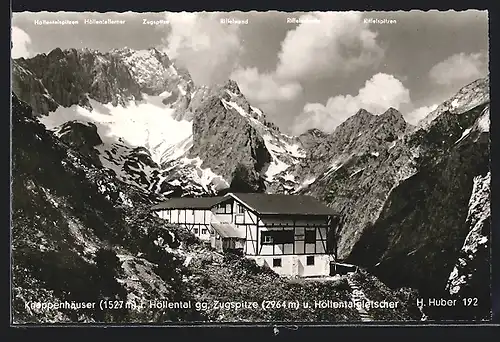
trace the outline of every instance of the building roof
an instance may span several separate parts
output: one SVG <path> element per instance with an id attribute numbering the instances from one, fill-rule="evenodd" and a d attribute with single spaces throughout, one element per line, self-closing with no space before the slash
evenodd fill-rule
<path id="1" fill-rule="evenodd" d="M 307 215 L 328 216 L 337 214 L 333 209 L 327 206 L 322 202 L 311 196 L 305 195 L 264 194 L 262 193 L 231 193 L 227 195 L 231 195 L 241 202 L 258 213 L 264 215 L 275 215 L 279 214 L 284 215 Z"/>
<path id="2" fill-rule="evenodd" d="M 172 198 L 166 201 L 153 206 L 151 209 L 153 210 L 172 209 L 203 209 L 207 210 L 209 209 L 221 201 L 224 197 L 200 197 L 196 198 L 186 197 Z"/>
<path id="3" fill-rule="evenodd" d="M 191 197 L 172 198 L 166 201 L 153 206 L 151 210 L 186 209 L 195 209 L 208 210 L 217 204 L 232 197 L 259 214 L 264 215 L 304 215 L 329 216 L 338 214 L 334 210 L 312 196 L 304 195 L 264 194 L 266 193 L 229 193 L 224 196 L 191 198 Z"/>
<path id="4" fill-rule="evenodd" d="M 218 234 L 223 238 L 240 238 L 244 239 L 245 237 L 245 231 L 242 229 L 237 229 L 235 225 L 228 223 L 216 223 L 212 222 L 211 225 Z"/>

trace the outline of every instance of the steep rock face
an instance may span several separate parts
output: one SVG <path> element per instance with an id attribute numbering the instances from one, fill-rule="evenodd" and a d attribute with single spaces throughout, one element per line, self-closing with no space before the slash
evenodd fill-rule
<path id="1" fill-rule="evenodd" d="M 115 106 L 119 104 L 123 105 L 132 100 L 139 100 L 141 96 L 139 86 L 130 73 L 127 67 L 120 59 L 113 55 L 105 55 L 98 52 L 86 49 L 81 50 L 71 49 L 63 50 L 56 48 L 48 54 L 41 54 L 29 59 L 21 58 L 15 61 L 19 67 L 32 72 L 34 77 L 41 82 L 54 101 L 65 108 L 75 104 L 80 104 L 88 107 L 88 98 L 94 99 L 102 103 L 111 103 Z M 15 90 L 26 86 L 15 84 L 24 81 L 14 74 L 13 80 Z M 16 93 L 23 100 L 29 100 L 30 92 Z M 43 107 L 35 107 L 35 112 L 41 114 L 47 114 Z M 33 82 L 31 79 L 27 81 Z"/>
<path id="2" fill-rule="evenodd" d="M 163 103 L 176 110 L 174 116 L 178 119 L 189 119 L 184 116 L 184 113 L 188 107 L 195 91 L 195 86 L 190 75 L 186 70 L 175 65 L 166 54 L 161 52 L 154 48 L 138 51 L 127 48 L 115 49 L 110 52 L 110 55 L 118 57 L 127 67 L 134 79 L 138 84 L 142 93 L 154 96 L 159 95 L 164 95 Z"/>
<path id="3" fill-rule="evenodd" d="M 309 154 L 300 166 L 298 172 L 309 177 L 312 181 L 297 193 L 310 194 L 325 201 L 345 217 L 344 227 L 340 235 L 338 255 L 343 258 L 347 257 L 353 245 L 358 238 L 363 226 L 367 223 L 375 220 L 386 195 L 391 189 L 393 185 L 392 179 L 397 178 L 399 173 L 404 172 L 403 161 L 409 159 L 414 152 L 410 149 L 402 148 L 395 148 L 396 141 L 402 137 L 406 128 L 406 123 L 400 113 L 391 108 L 382 115 L 376 116 L 362 109 L 343 123 L 328 137 L 326 141 L 320 142 L 312 150 L 308 150 Z M 383 164 L 392 152 L 396 157 L 392 164 L 387 165 Z"/>
<path id="4" fill-rule="evenodd" d="M 15 94 L 25 101 L 33 108 L 36 113 L 44 114 L 55 110 L 59 105 L 52 97 L 45 88 L 41 81 L 28 69 L 21 67 L 16 60 L 12 60 L 12 88 Z"/>
<path id="5" fill-rule="evenodd" d="M 227 192 L 250 193 L 261 192 L 265 192 L 265 185 L 264 181 L 256 171 L 249 167 L 244 164 L 238 164 L 233 172 L 230 186 L 227 190 Z M 223 192 L 219 193 L 222 194 Z"/>
<path id="6" fill-rule="evenodd" d="M 198 156 L 204 161 L 203 165 L 217 172 L 226 179 L 230 180 L 232 175 L 238 164 L 242 164 L 250 167 L 257 172 L 261 172 L 266 164 L 270 162 L 271 156 L 267 150 L 263 139 L 252 126 L 249 122 L 234 110 L 227 110 L 220 98 L 213 96 L 203 102 L 202 106 L 198 107 L 193 120 L 193 145 L 189 152 L 191 156 Z"/>
<path id="7" fill-rule="evenodd" d="M 452 298 L 466 301 L 463 306 L 464 315 L 472 316 L 477 319 L 489 319 L 489 309 L 491 285 L 489 281 L 491 272 L 490 245 L 491 225 L 490 190 L 491 172 L 484 176 L 479 175 L 474 178 L 473 190 L 469 202 L 469 210 L 465 224 L 468 228 L 469 232 L 459 253 L 459 257 L 448 279 L 446 286 L 446 290 Z"/>
<path id="8" fill-rule="evenodd" d="M 305 149 L 309 151 L 313 151 L 317 149 L 328 137 L 328 134 L 318 129 L 314 128 L 305 132 L 298 136 L 298 138 L 304 148 Z"/>
<path id="9" fill-rule="evenodd" d="M 73 120 L 75 121 L 69 121 L 60 126 L 56 131 L 55 134 L 62 141 L 72 148 L 85 155 L 91 156 L 97 165 L 102 165 L 99 159 L 98 152 L 94 147 L 103 143 L 94 124 L 86 122 L 80 122 Z"/>

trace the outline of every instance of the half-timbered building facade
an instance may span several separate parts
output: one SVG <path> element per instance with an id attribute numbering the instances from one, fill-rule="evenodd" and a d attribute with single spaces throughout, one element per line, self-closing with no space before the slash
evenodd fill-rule
<path id="1" fill-rule="evenodd" d="M 204 227 L 211 233 L 209 238 L 212 246 L 222 252 L 231 250 L 239 252 L 247 257 L 255 260 L 260 266 L 267 265 L 280 275 L 311 276 L 325 276 L 330 274 L 330 264 L 333 260 L 331 231 L 337 221 L 337 215 L 333 210 L 321 202 L 310 196 L 250 193 L 230 193 L 222 197 L 212 197 L 212 202 L 205 200 L 205 210 L 211 213 L 205 213 Z M 189 227 L 196 227 L 176 220 L 175 215 L 167 217 L 168 221 L 180 223 Z M 183 214 L 178 214 L 180 219 L 184 218 Z M 170 209 L 169 214 L 176 213 Z M 178 199 L 177 206 L 181 204 Z"/>
<path id="2" fill-rule="evenodd" d="M 179 224 L 187 229 L 200 239 L 205 241 L 209 241 L 213 230 L 210 224 L 212 220 L 212 207 L 219 201 L 223 199 L 223 197 L 210 197 L 192 198 L 183 197 L 179 198 L 172 198 L 165 202 L 153 206 L 152 209 L 161 218 L 166 220 L 171 223 Z"/>

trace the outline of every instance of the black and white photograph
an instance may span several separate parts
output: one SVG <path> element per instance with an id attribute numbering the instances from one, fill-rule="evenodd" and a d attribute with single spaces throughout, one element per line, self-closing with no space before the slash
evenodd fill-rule
<path id="1" fill-rule="evenodd" d="M 442 11 L 411 11 L 223 12 L 13 12 L 11 27 L 11 325 L 98 324 L 126 325 L 231 324 L 321 324 L 474 323 L 491 321 L 490 104 L 488 14 L 486 10 Z"/>

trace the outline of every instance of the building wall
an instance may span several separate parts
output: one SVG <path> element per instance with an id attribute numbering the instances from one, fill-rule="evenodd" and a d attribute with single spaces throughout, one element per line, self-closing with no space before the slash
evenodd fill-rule
<path id="1" fill-rule="evenodd" d="M 232 223 L 239 229 L 244 230 L 246 238 L 244 251 L 246 255 L 277 255 L 296 254 L 300 255 L 309 254 L 323 254 L 327 253 L 328 225 L 328 220 L 324 217 L 297 217 L 293 218 L 289 217 L 259 217 L 253 212 L 249 210 L 234 199 L 231 198 L 226 201 L 213 208 L 214 215 L 213 217 L 214 221 Z M 262 232 L 274 230 L 284 230 L 294 230 L 296 239 L 293 243 L 282 244 L 276 245 L 261 245 Z M 301 235 L 305 236 L 305 230 L 315 231 L 316 243 L 307 243 L 303 240 L 299 240 Z M 222 208 L 224 213 L 219 212 Z"/>
<path id="2" fill-rule="evenodd" d="M 202 240 L 208 241 L 210 239 L 210 235 L 211 229 L 210 224 L 212 217 L 213 213 L 209 210 L 194 209 L 173 209 L 169 210 L 157 211 L 157 215 L 161 218 L 167 220 L 171 223 L 179 224 L 179 225 L 183 226 L 190 231 L 196 236 Z"/>
<path id="3" fill-rule="evenodd" d="M 327 253 L 328 229 L 323 222 L 323 226 L 306 226 L 307 222 L 302 225 L 293 227 L 293 225 L 289 227 L 274 227 L 269 225 L 261 227 L 259 224 L 259 231 L 258 244 L 259 248 L 258 255 L 268 255 L 272 254 L 276 255 L 285 254 L 323 254 Z M 270 245 L 261 245 L 262 236 L 263 232 L 270 231 L 282 231 L 280 230 L 294 231 L 294 243 L 290 243 Z M 314 231 L 315 237 L 316 239 L 314 243 L 306 243 L 305 238 L 306 231 Z"/>
<path id="4" fill-rule="evenodd" d="M 266 265 L 282 276 L 298 276 L 302 277 L 311 276 L 328 276 L 330 273 L 330 259 L 328 255 L 309 255 L 314 258 L 314 265 L 307 265 L 307 259 L 308 255 L 294 255 L 272 256 L 247 256 L 247 258 L 255 260 L 258 265 L 262 266 Z M 277 259 L 275 258 L 281 259 L 281 266 L 277 267 L 273 265 L 273 259 Z"/>
<path id="5" fill-rule="evenodd" d="M 205 224 L 213 234 L 201 234 L 200 228 L 197 235 L 200 239 L 210 241 L 217 251 L 222 252 L 223 239 L 217 239 L 217 235 L 210 226 L 210 222 L 231 223 L 243 231 L 246 238 L 244 245 L 244 253 L 248 258 L 253 259 L 261 266 L 267 265 L 280 275 L 293 276 L 326 276 L 330 274 L 330 257 L 327 253 L 326 247 L 329 221 L 323 217 L 309 217 L 305 216 L 292 218 L 288 217 L 259 217 L 253 212 L 243 207 L 236 201 L 231 198 L 215 207 L 210 211 L 174 210 L 170 212 L 171 222 L 183 224 L 192 229 L 194 224 Z M 293 230 L 295 239 L 293 243 L 266 245 L 261 244 L 262 232 L 273 230 Z M 305 235 L 306 230 L 315 231 L 316 243 L 307 243 L 303 240 L 298 240 L 298 236 Z M 314 265 L 307 265 L 307 257 L 314 257 Z M 281 259 L 281 266 L 273 266 L 273 259 Z"/>

